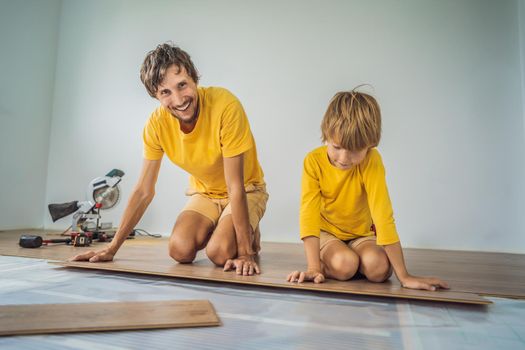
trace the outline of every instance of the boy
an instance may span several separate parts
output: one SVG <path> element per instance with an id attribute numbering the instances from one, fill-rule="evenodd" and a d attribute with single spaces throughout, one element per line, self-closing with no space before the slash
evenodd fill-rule
<path id="1" fill-rule="evenodd" d="M 268 197 L 261 167 L 258 161 L 256 147 L 244 109 L 238 99 L 226 89 L 215 87 L 197 87 L 199 76 L 190 56 L 179 47 L 166 43 L 149 52 L 142 65 L 140 77 L 150 96 L 158 100 L 161 104 L 151 115 L 143 131 L 144 159 L 141 175 L 131 196 L 118 230 L 111 244 L 104 250 L 77 255 L 73 260 L 110 261 L 142 216 L 155 194 L 155 186 L 164 153 L 175 164 L 190 173 L 190 187 L 187 194 L 192 196 L 176 220 L 169 242 L 169 255 L 179 263 L 191 263 L 199 250 L 206 248 L 206 254 L 212 262 L 226 270 L 235 269 L 237 274 L 252 275 L 260 271 L 255 259 L 260 247 L 259 221 L 264 214 Z"/>
<path id="2" fill-rule="evenodd" d="M 294 271 L 286 277 L 289 282 L 312 281 L 319 284 L 327 277 L 343 281 L 348 280 L 358 273 L 373 282 L 383 282 L 391 276 L 393 269 L 402 286 L 407 288 L 433 290 L 437 288 L 449 288 L 441 279 L 411 276 L 407 271 L 394 221 L 392 208 L 385 180 L 385 171 L 380 154 L 375 147 L 379 144 L 381 131 L 381 116 L 379 106 L 374 98 L 367 94 L 354 91 L 348 92 L 339 92 L 332 99 L 322 122 L 322 140 L 327 144 L 308 153 L 304 161 L 300 215 L 300 236 L 304 243 L 307 260 L 307 271 Z"/>

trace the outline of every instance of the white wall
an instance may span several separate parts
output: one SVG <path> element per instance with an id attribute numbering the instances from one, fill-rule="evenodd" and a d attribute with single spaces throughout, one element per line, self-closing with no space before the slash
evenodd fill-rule
<path id="1" fill-rule="evenodd" d="M 522 95 L 521 101 L 523 116 L 523 129 L 525 135 L 525 0 L 521 0 L 518 2 L 519 10 L 519 21 L 520 35 L 519 39 L 521 50 L 521 97 Z M 523 163 L 524 170 L 525 168 L 525 160 Z"/>
<path id="2" fill-rule="evenodd" d="M 521 50 L 521 81 L 522 103 L 522 125 L 523 135 L 521 147 L 522 151 L 521 162 L 522 166 L 522 170 L 520 174 L 522 180 L 519 195 L 521 206 L 518 206 L 517 217 L 524 217 L 524 207 L 523 200 L 525 197 L 525 0 L 518 1 L 519 29 L 519 42 Z M 522 239 L 524 239 L 525 227 L 525 219 L 522 219 L 522 224 L 521 228 L 516 235 L 521 235 Z M 518 243 L 520 248 L 521 249 L 516 250 L 522 252 L 525 248 L 523 243 Z"/>
<path id="3" fill-rule="evenodd" d="M 0 0 L 0 161 L 0 229 L 42 227 L 45 210 L 45 197 L 50 127 L 57 45 L 60 4 L 60 0 L 28 0 L 18 1 Z"/>
<path id="4" fill-rule="evenodd" d="M 116 166 L 127 173 L 122 184 L 124 200 L 115 210 L 105 212 L 105 219 L 119 220 L 141 165 L 141 130 L 150 112 L 157 106 L 139 82 L 138 71 L 144 55 L 158 44 L 171 39 L 191 54 L 202 76 L 201 84 L 227 87 L 241 99 L 250 118 L 271 197 L 262 226 L 264 240 L 298 242 L 298 208 L 303 155 L 319 144 L 319 123 L 333 93 L 369 82 L 383 109 L 384 135 L 380 148 L 386 165 L 388 180 L 403 246 L 456 249 L 525 252 L 524 186 L 524 139 L 518 1 L 466 0 L 285 1 L 80 1 L 69 0 L 62 4 L 46 200 L 51 203 L 82 198 L 87 182 Z M 188 176 L 164 159 L 156 196 L 139 227 L 167 234 L 186 199 L 183 195 Z M 65 219 L 53 225 L 46 215 L 46 227 L 66 228 L 69 222 Z"/>

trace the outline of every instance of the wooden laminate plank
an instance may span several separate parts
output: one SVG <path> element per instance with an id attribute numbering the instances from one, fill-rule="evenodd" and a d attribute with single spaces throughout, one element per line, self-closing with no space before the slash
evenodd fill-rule
<path id="1" fill-rule="evenodd" d="M 525 298 L 525 255 L 515 254 L 419 249 L 404 249 L 409 271 L 416 275 L 435 275 L 449 282 L 452 290 L 435 292 L 413 291 L 401 288 L 396 278 L 392 277 L 387 283 L 376 284 L 361 280 L 355 280 L 343 282 L 330 280 L 320 286 L 307 283 L 299 285 L 286 282 L 285 277 L 291 271 L 305 268 L 305 259 L 302 244 L 290 243 L 275 243 L 263 242 L 259 261 L 263 274 L 253 277 L 237 276 L 229 271 L 225 273 L 211 263 L 201 251 L 193 264 L 178 264 L 169 257 L 166 238 L 159 239 L 139 238 L 126 241 L 113 262 L 100 264 L 62 263 L 71 266 L 150 274 L 234 283 L 263 285 L 284 288 L 291 288 L 344 293 L 389 296 L 404 298 L 445 301 L 449 298 L 459 303 L 466 300 L 464 293 L 474 294 L 473 298 L 482 295 L 517 298 Z M 0 254 L 31 257 L 55 260 L 64 260 L 82 251 L 102 248 L 106 243 L 95 243 L 94 247 L 78 248 L 67 246 L 50 246 L 37 249 L 26 249 L 17 247 L 17 239 L 21 231 L 0 233 Z"/>
<path id="2" fill-rule="evenodd" d="M 122 302 L 81 303 L 77 304 L 47 304 L 25 305 L 0 305 L 0 336 L 57 333 L 70 333 L 100 331 L 129 330 L 213 326 L 220 326 L 220 321 L 211 303 L 206 300 L 181 300 L 177 301 Z"/>
<path id="3" fill-rule="evenodd" d="M 120 258 L 112 262 L 102 263 L 74 262 L 52 262 L 58 265 L 67 267 L 124 272 L 180 278 L 209 281 L 290 289 L 337 293 L 398 298 L 405 299 L 434 301 L 473 304 L 490 304 L 490 301 L 472 293 L 466 293 L 444 290 L 433 292 L 418 290 L 412 290 L 403 288 L 397 283 L 390 281 L 383 283 L 372 283 L 365 280 L 345 281 L 328 280 L 323 284 L 304 283 L 300 284 L 285 282 L 284 271 L 272 268 L 267 264 L 261 264 L 262 271 L 270 271 L 254 276 L 239 276 L 232 272 L 225 272 L 220 268 L 213 267 L 209 265 L 206 258 L 199 258 L 192 264 L 179 264 L 171 262 L 149 261 L 139 260 L 132 258 Z"/>

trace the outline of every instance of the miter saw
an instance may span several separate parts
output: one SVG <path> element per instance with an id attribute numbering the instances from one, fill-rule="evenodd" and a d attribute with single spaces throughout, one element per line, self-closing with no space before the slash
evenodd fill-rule
<path id="1" fill-rule="evenodd" d="M 114 169 L 102 177 L 97 177 L 90 182 L 87 189 L 87 201 L 76 201 L 59 204 L 49 204 L 48 207 L 53 223 L 59 219 L 74 213 L 72 218 L 71 229 L 72 232 L 89 232 L 96 234 L 112 227 L 111 223 L 101 223 L 101 219 L 100 210 L 110 209 L 118 203 L 120 196 L 120 189 L 118 185 L 125 173 L 118 169 Z"/>

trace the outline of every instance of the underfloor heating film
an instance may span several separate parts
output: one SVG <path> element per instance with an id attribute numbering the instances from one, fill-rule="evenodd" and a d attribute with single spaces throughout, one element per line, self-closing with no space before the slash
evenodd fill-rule
<path id="1" fill-rule="evenodd" d="M 183 329 L 106 332 L 62 335 L 0 337 L 0 349 L 141 349 L 146 348 L 195 349 L 316 349 L 329 347 L 335 349 L 486 349 L 525 349 L 525 301 L 495 298 L 489 298 L 494 304 L 476 307 L 453 304 L 373 298 L 280 290 L 248 286 L 234 286 L 101 271 L 65 269 L 50 265 L 44 260 L 0 256 L 0 301 L 5 305 L 45 303 L 59 303 L 162 300 L 207 299 L 213 304 L 222 323 L 221 327 Z"/>

